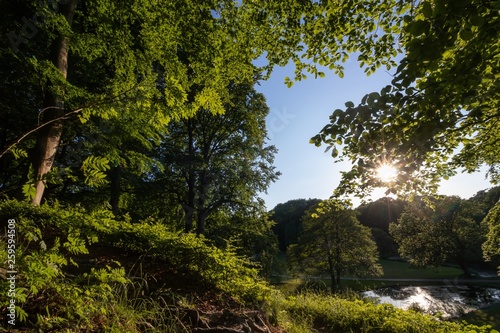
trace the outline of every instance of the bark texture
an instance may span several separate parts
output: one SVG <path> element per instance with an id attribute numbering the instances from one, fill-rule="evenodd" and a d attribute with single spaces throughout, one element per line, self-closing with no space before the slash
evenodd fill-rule
<path id="1" fill-rule="evenodd" d="M 59 146 L 63 128 L 64 105 L 64 101 L 53 93 L 49 89 L 44 99 L 41 118 L 43 123 L 48 125 L 42 127 L 38 132 L 33 158 L 33 167 L 35 172 L 36 178 L 35 186 L 36 192 L 32 202 L 35 206 L 40 205 L 45 189 L 44 177 L 52 168 L 57 150 Z M 54 40 L 50 56 L 50 60 L 60 72 L 64 79 L 67 79 L 68 62 L 69 38 L 61 35 Z M 72 0 L 60 6 L 60 12 L 66 19 L 71 27 L 78 0 Z"/>

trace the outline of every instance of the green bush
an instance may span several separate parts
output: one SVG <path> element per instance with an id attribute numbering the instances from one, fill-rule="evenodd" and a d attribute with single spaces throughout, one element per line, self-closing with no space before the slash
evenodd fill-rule
<path id="1" fill-rule="evenodd" d="M 178 321 L 175 315 L 165 316 L 164 311 L 172 311 L 160 297 L 143 296 L 142 286 L 132 283 L 120 263 L 107 260 L 107 264 L 87 269 L 76 264 L 84 257 L 89 258 L 89 246 L 99 242 L 101 246 L 114 247 L 116 253 L 132 252 L 154 261 L 157 265 L 166 265 L 187 273 L 208 290 L 219 290 L 247 303 L 263 301 L 270 290 L 269 286 L 258 278 L 258 268 L 250 260 L 236 255 L 236 249 L 230 245 L 223 250 L 216 247 L 203 237 L 169 231 L 164 225 L 151 221 L 134 223 L 129 220 L 116 221 L 109 209 L 97 209 L 89 212 L 80 207 L 64 207 L 58 204 L 33 207 L 30 203 L 4 199 L 0 204 L 0 221 L 5 222 L 14 219 L 16 223 L 15 253 L 17 274 L 15 295 L 17 320 L 25 326 L 42 330 L 71 328 L 125 332 L 149 330 L 153 327 L 164 327 L 161 331 L 168 331 L 165 327 L 174 327 L 173 323 Z M 6 278 L 0 280 L 0 310 L 5 311 L 11 300 L 7 297 L 9 284 Z M 0 239 L 0 258 L 4 264 L 8 262 L 8 244 L 7 232 Z M 142 290 L 134 297 L 129 296 L 130 290 Z"/>
<path id="2" fill-rule="evenodd" d="M 260 280 L 258 267 L 245 257 L 241 257 L 236 254 L 236 249 L 229 244 L 224 250 L 218 248 L 202 236 L 169 231 L 164 225 L 157 223 L 148 223 L 144 222 L 139 224 L 122 224 L 120 228 L 109 234 L 109 240 L 113 246 L 138 253 L 148 254 L 153 258 L 194 275 L 197 280 L 208 288 L 219 290 L 248 303 L 264 301 L 271 289 L 264 281 Z"/>
<path id="3" fill-rule="evenodd" d="M 11 242 L 5 232 L 0 239 L 0 259 L 7 268 L 9 243 L 15 244 L 15 278 L 16 328 L 26 327 L 40 331 L 61 330 L 125 332 L 140 332 L 146 328 L 161 327 L 160 332 L 167 332 L 175 318 L 167 318 L 163 312 L 164 305 L 146 298 L 129 299 L 127 290 L 135 286 L 126 276 L 124 268 L 117 262 L 101 267 L 94 267 L 85 272 L 81 271 L 76 276 L 68 274 L 68 267 L 77 265 L 75 256 L 88 254 L 88 246 L 98 241 L 100 236 L 107 234 L 119 227 L 120 223 L 114 220 L 112 214 L 105 209 L 87 212 L 83 209 L 62 207 L 58 204 L 35 207 L 28 203 L 5 199 L 0 205 L 0 221 L 7 226 L 7 221 L 15 219 L 15 236 Z M 10 284 L 4 276 L 0 282 L 0 310 L 5 314 L 11 299 L 9 292 Z M 7 275 L 10 270 L 2 271 L 2 275 Z"/>

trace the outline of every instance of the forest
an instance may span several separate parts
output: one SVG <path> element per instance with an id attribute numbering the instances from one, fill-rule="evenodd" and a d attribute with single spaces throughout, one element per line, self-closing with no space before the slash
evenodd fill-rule
<path id="1" fill-rule="evenodd" d="M 236 1 L 148 0 L 16 0 L 0 2 L 0 106 L 0 309 L 3 315 L 0 332 L 291 332 L 499 332 L 499 315 L 477 321 L 449 320 L 414 309 L 406 310 L 364 298 L 346 281 L 384 277 L 384 263 L 394 259 L 410 264 L 411 270 L 456 268 L 464 281 L 477 280 L 477 272 L 487 270 L 500 275 L 500 187 L 487 188 L 470 198 L 437 195 L 439 181 L 464 170 L 471 173 L 485 166 L 493 186 L 500 181 L 499 111 L 500 41 L 500 2 L 491 0 Z M 343 78 L 346 61 L 356 61 L 368 76 L 381 69 L 394 72 L 391 84 L 369 93 L 359 102 L 345 101 L 345 108 L 335 110 L 319 133 L 311 133 L 311 145 L 325 146 L 335 161 L 349 161 L 352 169 L 339 174 L 340 183 L 329 199 L 298 199 L 267 208 L 262 197 L 272 183 L 279 181 L 280 171 L 273 164 L 278 151 L 270 144 L 266 122 L 270 109 L 256 85 L 272 77 L 274 69 L 293 63 L 294 70 L 282 83 L 289 87 L 307 78 L 318 79 L 330 74 Z M 327 288 L 283 288 L 281 277 L 327 277 Z M 354 208 L 348 196 L 362 197 L 378 186 L 387 188 L 387 197 Z M 381 177 L 381 169 L 395 170 L 389 177 Z M 495 276 L 493 286 L 500 289 L 500 280 Z"/>

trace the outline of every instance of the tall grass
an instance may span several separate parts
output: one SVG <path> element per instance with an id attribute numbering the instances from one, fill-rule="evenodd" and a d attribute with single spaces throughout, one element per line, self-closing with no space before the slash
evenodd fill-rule
<path id="1" fill-rule="evenodd" d="M 346 299 L 337 296 L 310 291 L 286 297 L 280 293 L 276 293 L 274 298 L 270 303 L 270 315 L 275 323 L 285 328 L 290 333 L 294 326 L 298 328 L 297 333 L 308 332 L 359 332 L 382 333 L 441 333 L 463 332 L 490 333 L 497 332 L 489 326 L 480 327 L 463 323 L 443 322 L 432 316 L 423 314 L 417 311 L 407 311 L 396 308 L 388 304 L 377 304 L 353 297 Z"/>

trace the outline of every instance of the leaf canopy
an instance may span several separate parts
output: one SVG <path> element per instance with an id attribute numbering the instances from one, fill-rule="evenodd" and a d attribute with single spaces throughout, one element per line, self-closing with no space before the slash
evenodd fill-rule
<path id="1" fill-rule="evenodd" d="M 454 175 L 460 167 L 469 172 L 476 171 L 484 164 L 489 166 L 490 181 L 499 182 L 500 145 L 497 139 L 499 134 L 499 95 L 498 79 L 500 64 L 499 41 L 500 33 L 500 15 L 496 1 L 452 1 L 434 0 L 417 3 L 410 9 L 401 14 L 404 20 L 399 41 L 404 49 L 404 55 L 395 73 L 391 84 L 374 93 L 367 94 L 357 106 L 347 102 L 345 110 L 336 110 L 330 118 L 330 122 L 310 141 L 317 145 L 339 146 L 342 151 L 340 158 L 346 158 L 353 163 L 352 169 L 344 174 L 338 193 L 350 192 L 363 196 L 366 191 L 374 187 L 387 186 L 390 192 L 401 194 L 414 193 L 432 193 L 436 191 L 439 181 Z M 390 184 L 381 183 L 376 177 L 375 170 L 381 163 L 389 163 L 399 168 L 398 180 Z"/>

